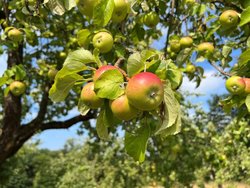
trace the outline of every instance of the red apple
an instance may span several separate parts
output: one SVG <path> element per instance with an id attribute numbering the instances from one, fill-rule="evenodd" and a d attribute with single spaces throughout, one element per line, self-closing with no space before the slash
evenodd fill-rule
<path id="1" fill-rule="evenodd" d="M 129 105 L 128 99 L 126 95 L 123 95 L 112 101 L 110 101 L 110 107 L 114 115 L 118 118 L 122 120 L 126 120 L 127 121 L 132 119 L 136 117 L 139 111 L 139 110 L 134 107 L 130 104 Z"/>
<path id="2" fill-rule="evenodd" d="M 10 91 L 14 96 L 18 96 L 22 95 L 25 91 L 26 90 L 26 86 L 23 82 L 17 81 L 15 81 L 11 83 L 9 87 Z"/>
<path id="3" fill-rule="evenodd" d="M 242 77 L 237 76 L 234 76 L 230 77 L 230 78 L 226 80 L 226 89 L 231 93 L 236 95 L 244 93 L 246 86 L 245 82 Z"/>
<path id="4" fill-rule="evenodd" d="M 96 109 L 102 106 L 104 102 L 104 99 L 99 98 L 94 91 L 94 83 L 92 82 L 90 82 L 86 84 L 83 88 L 81 92 L 81 99 L 83 102 L 85 104 L 91 108 L 94 109 Z"/>
<path id="5" fill-rule="evenodd" d="M 116 69 L 118 68 L 112 65 L 105 65 L 103 66 L 102 66 L 97 70 L 96 71 L 94 74 L 93 79 L 93 81 L 96 81 L 104 72 L 108 70 Z"/>
<path id="6" fill-rule="evenodd" d="M 243 78 L 244 81 L 246 86 L 245 88 L 245 92 L 246 94 L 250 94 L 250 78 Z"/>
<path id="7" fill-rule="evenodd" d="M 155 109 L 162 103 L 164 95 L 164 89 L 163 84 L 160 79 L 159 77 L 152 73 L 148 72 L 143 72 L 138 74 L 137 74 L 130 79 L 127 85 L 126 90 L 126 94 L 130 104 L 137 108 L 141 110 L 150 111 Z"/>

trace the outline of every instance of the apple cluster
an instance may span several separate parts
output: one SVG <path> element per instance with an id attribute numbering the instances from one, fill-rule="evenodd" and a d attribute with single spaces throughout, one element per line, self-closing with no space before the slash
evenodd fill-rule
<path id="1" fill-rule="evenodd" d="M 231 94 L 236 95 L 245 95 L 250 94 L 250 78 L 245 78 L 238 76 L 231 76 L 230 78 L 226 80 L 226 88 Z"/>
<path id="2" fill-rule="evenodd" d="M 110 100 L 109 103 L 110 108 L 113 113 L 118 119 L 127 121 L 132 119 L 136 117 L 141 111 L 151 111 L 157 109 L 163 101 L 164 95 L 164 89 L 163 84 L 159 77 L 154 74 L 150 72 L 142 72 L 135 75 L 128 79 L 128 81 L 126 85 L 124 94 L 113 100 Z M 102 74 L 108 70 L 116 69 L 120 71 L 124 71 L 119 68 L 115 66 L 111 65 L 105 65 L 96 70 L 93 76 L 93 82 L 89 82 L 82 88 L 81 95 L 81 99 L 85 105 L 92 109 L 96 109 L 102 107 L 106 99 L 98 97 L 95 91 L 95 82 L 99 79 Z"/>

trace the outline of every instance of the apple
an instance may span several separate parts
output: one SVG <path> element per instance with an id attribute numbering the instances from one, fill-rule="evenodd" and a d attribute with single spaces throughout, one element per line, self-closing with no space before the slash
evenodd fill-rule
<path id="1" fill-rule="evenodd" d="M 22 82 L 18 81 L 15 81 L 11 83 L 9 87 L 11 93 L 15 96 L 19 96 L 23 94 L 24 94 L 24 93 L 26 89 L 26 85 Z"/>
<path id="2" fill-rule="evenodd" d="M 138 109 L 146 111 L 149 111 L 154 110 L 162 103 L 164 95 L 164 89 L 163 84 L 158 76 L 150 72 L 143 72 L 133 76 L 128 82 L 125 92 L 129 101 L 129 103 Z"/>
<path id="3" fill-rule="evenodd" d="M 188 64 L 185 69 L 185 72 L 188 73 L 192 74 L 196 71 L 196 67 L 192 64 Z"/>
<path id="4" fill-rule="evenodd" d="M 18 42 L 22 41 L 23 39 L 23 33 L 18 29 L 14 28 L 8 31 L 8 38 L 13 41 Z"/>
<path id="5" fill-rule="evenodd" d="M 112 16 L 112 21 L 115 23 L 119 23 L 125 19 L 127 15 L 128 11 L 128 4 L 126 0 L 114 0 L 114 8 Z"/>
<path id="6" fill-rule="evenodd" d="M 81 92 L 81 96 L 80 98 L 83 102 L 84 104 L 93 109 L 96 109 L 102 106 L 104 102 L 104 99 L 99 98 L 94 91 L 94 83 L 92 82 L 90 82 L 86 84 L 83 88 Z"/>
<path id="7" fill-rule="evenodd" d="M 96 70 L 93 76 L 93 81 L 95 82 L 104 72 L 108 70 L 116 69 L 118 68 L 112 65 L 105 65 L 103 66 L 102 66 L 98 69 Z"/>
<path id="8" fill-rule="evenodd" d="M 50 69 L 48 72 L 48 77 L 50 80 L 54 80 L 56 75 L 58 71 L 57 69 Z"/>
<path id="9" fill-rule="evenodd" d="M 60 52 L 59 55 L 60 58 L 65 59 L 67 56 L 66 52 Z"/>
<path id="10" fill-rule="evenodd" d="M 227 10 L 225 11 L 220 15 L 219 20 L 222 27 L 231 28 L 237 26 L 237 25 L 239 21 L 239 17 L 237 12 L 233 10 Z"/>
<path id="11" fill-rule="evenodd" d="M 182 37 L 180 40 L 180 44 L 182 49 L 187 48 L 188 48 L 192 47 L 193 43 L 193 39 L 191 37 L 187 36 L 186 37 Z"/>
<path id="12" fill-rule="evenodd" d="M 228 80 L 227 78 L 225 85 L 226 85 L 226 89 L 231 93 L 237 95 L 244 93 L 246 86 L 245 82 L 242 77 L 236 76 L 231 76 Z"/>
<path id="13" fill-rule="evenodd" d="M 181 47 L 180 41 L 178 40 L 171 40 L 170 43 L 170 49 L 171 51 L 176 53 L 180 51 Z"/>
<path id="14" fill-rule="evenodd" d="M 212 43 L 206 42 L 202 42 L 204 43 L 199 44 L 197 47 L 198 52 L 203 55 L 211 55 L 214 51 L 215 49 Z"/>
<path id="15" fill-rule="evenodd" d="M 136 117 L 139 111 L 139 110 L 134 107 L 130 104 L 129 103 L 128 99 L 126 95 L 123 95 L 112 101 L 110 101 L 110 107 L 113 113 L 118 119 L 125 120 L 127 121 L 132 119 Z"/>
<path id="16" fill-rule="evenodd" d="M 244 81 L 246 86 L 245 88 L 245 92 L 246 94 L 250 94 L 250 78 L 243 78 Z"/>
<path id="17" fill-rule="evenodd" d="M 92 41 L 95 48 L 98 48 L 101 53 L 106 53 L 110 51 L 112 49 L 113 45 L 113 38 L 111 34 L 107 32 L 103 31 L 101 31 L 94 35 L 93 40 L 94 41 Z"/>
<path id="18" fill-rule="evenodd" d="M 156 26 L 159 22 L 160 21 L 159 16 L 158 14 L 154 12 L 149 12 L 151 13 L 146 14 L 143 19 L 143 23 L 148 27 L 152 28 Z"/>
<path id="19" fill-rule="evenodd" d="M 99 2 L 99 0 L 76 0 L 76 3 L 79 10 L 82 14 L 89 17 L 90 18 L 92 18 L 93 14 L 94 8 Z"/>

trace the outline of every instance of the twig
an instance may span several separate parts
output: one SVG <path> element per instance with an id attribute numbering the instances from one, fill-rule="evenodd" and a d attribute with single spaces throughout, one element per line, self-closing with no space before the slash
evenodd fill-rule
<path id="1" fill-rule="evenodd" d="M 223 75 L 230 77 L 233 76 L 229 73 L 224 71 L 221 67 L 217 66 L 214 62 L 209 61 L 210 64 Z"/>

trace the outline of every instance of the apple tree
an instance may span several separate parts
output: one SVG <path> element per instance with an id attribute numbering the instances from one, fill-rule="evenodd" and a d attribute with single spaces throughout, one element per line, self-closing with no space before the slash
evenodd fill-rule
<path id="1" fill-rule="evenodd" d="M 213 66 L 222 77 L 228 78 L 226 86 L 230 94 L 227 98 L 221 100 L 221 104 L 227 112 L 237 107 L 238 118 L 249 118 L 250 104 L 250 48 L 250 7 L 247 0 L 242 1 L 238 0 L 232 2 L 228 0 L 213 1 L 209 0 L 112 0 L 15 0 L 8 1 L 4 0 L 0 2 L 1 45 L 1 52 L 7 56 L 7 69 L 0 79 L 1 92 L 0 99 L 3 105 L 0 109 L 1 118 L 0 131 L 0 163 L 16 153 L 23 144 L 36 133 L 50 129 L 67 128 L 82 121 L 82 125 L 94 138 L 108 140 L 111 133 L 115 134 L 119 125 L 125 130 L 124 143 L 126 152 L 136 160 L 140 162 L 144 161 L 148 141 L 152 138 L 157 137 L 163 138 L 171 135 L 175 135 L 181 131 L 182 114 L 181 105 L 184 95 L 178 90 L 182 83 L 182 79 L 184 75 L 199 85 L 204 75 L 204 68 L 198 65 L 198 61 Z M 61 121 L 75 108 L 79 110 L 79 115 Z M 236 64 L 234 58 L 236 50 L 240 54 Z M 163 47 L 154 45 L 157 40 Z M 91 124 L 90 119 L 96 120 Z"/>

